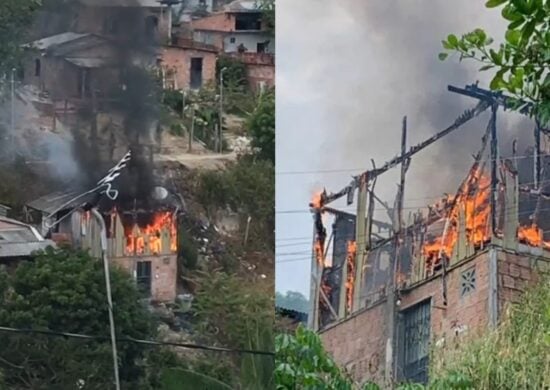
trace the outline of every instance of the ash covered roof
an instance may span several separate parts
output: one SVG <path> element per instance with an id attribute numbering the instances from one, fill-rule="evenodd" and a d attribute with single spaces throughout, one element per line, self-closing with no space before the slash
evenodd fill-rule
<path id="1" fill-rule="evenodd" d="M 70 191 L 66 192 L 57 192 L 46 195 L 35 200 L 27 204 L 27 206 L 39 211 L 41 211 L 48 214 L 54 211 L 67 202 L 79 194 L 78 192 L 74 191 Z M 67 208 L 72 206 L 68 205 Z"/>
<path id="2" fill-rule="evenodd" d="M 66 43 L 71 42 L 76 40 L 91 35 L 89 34 L 83 34 L 70 32 L 63 33 L 47 37 L 40 39 L 23 46 L 29 47 L 33 47 L 40 50 L 47 50 Z"/>
<path id="3" fill-rule="evenodd" d="M 102 58 L 98 57 L 94 58 L 88 57 L 66 57 L 65 59 L 69 62 L 79 67 L 86 68 L 97 68 L 109 66 L 114 65 L 115 62 L 111 59 L 107 58 Z"/>

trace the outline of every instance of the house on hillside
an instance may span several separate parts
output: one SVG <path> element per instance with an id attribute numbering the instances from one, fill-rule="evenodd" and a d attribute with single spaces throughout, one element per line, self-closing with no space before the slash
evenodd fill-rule
<path id="1" fill-rule="evenodd" d="M 73 31 L 80 33 L 91 33 L 115 38 L 130 39 L 135 42 L 146 41 L 157 44 L 164 44 L 170 41 L 172 25 L 172 11 L 168 1 L 152 0 L 76 0 L 79 5 L 75 18 Z"/>
<path id="2" fill-rule="evenodd" d="M 68 100 L 73 101 L 80 101 L 93 98 L 101 99 L 113 94 L 119 85 L 119 76 L 117 47 L 109 40 L 98 35 L 87 33 L 68 32 L 48 37 L 30 43 L 25 46 L 29 53 L 24 63 L 22 78 L 24 84 L 31 85 L 54 101 Z"/>
<path id="3" fill-rule="evenodd" d="M 177 240 L 177 207 L 170 203 L 155 208 L 126 210 L 114 207 L 100 210 L 106 227 L 107 245 L 107 258 L 115 265 L 125 270 L 132 275 L 141 291 L 153 302 L 170 302 L 176 300 L 177 290 L 178 245 Z M 27 204 L 25 208 L 39 215 L 34 222 L 37 229 L 41 229 L 44 235 L 50 237 L 53 241 L 88 250 L 92 256 L 98 258 L 102 257 L 101 234 L 101 225 L 91 212 L 76 208 L 73 200 L 78 193 L 69 191 L 48 194 Z"/>
<path id="4" fill-rule="evenodd" d="M 162 46 L 158 62 L 161 71 L 164 88 L 177 90 L 196 89 L 203 87 L 206 83 L 215 82 L 216 76 L 217 49 L 212 46 L 184 39 L 175 39 L 172 44 Z"/>
<path id="5" fill-rule="evenodd" d="M 50 246 L 55 246 L 55 242 L 43 238 L 35 228 L 31 226 L 4 216 L 0 216 L 0 264 L 10 268 L 15 266 L 19 261 L 27 259 L 31 256 L 34 251 L 43 250 Z"/>
<path id="6" fill-rule="evenodd" d="M 298 326 L 302 325 L 307 327 L 307 322 L 308 314 L 295 310 L 287 308 L 276 306 L 276 314 L 280 317 L 283 329 L 286 331 L 291 333 L 295 331 Z"/>
<path id="7" fill-rule="evenodd" d="M 236 0 L 225 6 L 223 10 L 203 18 L 191 21 L 191 28 L 194 40 L 200 42 L 214 46 L 224 53 L 269 53 L 273 54 L 275 51 L 275 45 L 274 38 L 269 34 L 265 25 L 262 19 L 262 13 L 258 6 L 257 2 L 253 0 Z"/>

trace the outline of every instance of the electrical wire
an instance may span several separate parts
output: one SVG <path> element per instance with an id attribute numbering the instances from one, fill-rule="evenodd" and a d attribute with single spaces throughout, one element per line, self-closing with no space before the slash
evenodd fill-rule
<path id="1" fill-rule="evenodd" d="M 369 168 L 362 167 L 360 168 L 344 168 L 338 169 L 316 170 L 292 171 L 283 171 L 274 173 L 277 175 L 304 175 L 308 174 L 331 173 L 359 172 L 363 172 L 369 170 Z M 519 155 L 515 156 L 509 156 L 504 159 L 515 160 L 522 159 L 533 158 L 533 155 Z M 434 166 L 431 164 L 414 164 L 417 166 Z M 540 157 L 546 156 L 550 156 L 548 153 L 540 154 Z M 490 162 L 496 159 L 488 159 L 486 161 Z M 502 158 L 501 156 L 495 160 L 501 160 Z"/>
<path id="2" fill-rule="evenodd" d="M 144 345 L 159 346 L 172 346 L 190 349 L 197 349 L 218 352 L 249 354 L 270 356 L 274 356 L 274 352 L 266 351 L 243 349 L 234 349 L 222 347 L 206 346 L 206 345 L 187 343 L 163 342 L 157 341 L 136 339 L 129 337 L 117 337 L 117 342 L 127 342 Z M 93 340 L 110 341 L 110 336 L 97 336 L 82 334 L 62 332 L 58 332 L 47 330 L 16 328 L 0 326 L 0 332 L 27 334 L 39 334 L 49 336 L 57 337 L 74 338 L 88 340 Z"/>

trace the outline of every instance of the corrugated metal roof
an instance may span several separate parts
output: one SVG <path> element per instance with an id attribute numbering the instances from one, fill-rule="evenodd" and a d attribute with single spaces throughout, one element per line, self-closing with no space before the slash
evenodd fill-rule
<path id="1" fill-rule="evenodd" d="M 75 191 L 71 191 L 69 192 L 57 192 L 50 194 L 46 195 L 31 202 L 27 204 L 27 206 L 39 211 L 46 213 L 50 213 L 54 211 L 65 203 L 73 198 L 79 194 Z"/>
<path id="2" fill-rule="evenodd" d="M 109 66 L 115 63 L 112 59 L 105 58 L 73 57 L 66 57 L 65 60 L 79 67 L 86 68 L 97 68 Z"/>
<path id="3" fill-rule="evenodd" d="M 4 257 L 25 257 L 29 256 L 34 252 L 40 250 L 44 250 L 50 246 L 55 247 L 55 243 L 50 240 L 39 241 L 41 242 L 17 243 L 12 243 L 2 244 L 0 241 L 0 258 Z"/>
<path id="4" fill-rule="evenodd" d="M 260 12 L 260 8 L 259 8 L 257 0 L 236 0 L 225 6 L 225 12 Z"/>
<path id="5" fill-rule="evenodd" d="M 82 34 L 70 32 L 63 33 L 40 39 L 25 45 L 27 47 L 33 47 L 40 50 L 46 50 L 81 38 L 91 35 L 89 34 Z"/>

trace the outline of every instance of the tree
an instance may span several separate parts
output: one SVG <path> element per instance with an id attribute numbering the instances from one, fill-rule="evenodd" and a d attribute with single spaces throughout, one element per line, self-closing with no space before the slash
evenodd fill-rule
<path id="1" fill-rule="evenodd" d="M 457 53 L 460 59 L 474 59 L 482 64 L 480 71 L 492 70 L 496 71 L 490 84 L 491 89 L 497 91 L 506 91 L 515 99 L 514 108 L 518 109 L 526 105 L 523 102 L 532 104 L 531 114 L 543 125 L 550 123 L 550 75 L 549 71 L 550 57 L 550 0 L 490 0 L 485 3 L 487 8 L 502 7 L 502 17 L 509 22 L 503 42 L 497 47 L 492 46 L 494 40 L 488 36 L 484 30 L 480 28 L 459 37 L 451 33 L 443 43 L 443 47 L 447 50 L 439 55 L 440 60 L 445 60 L 449 53 Z"/>
<path id="2" fill-rule="evenodd" d="M 218 343 L 236 348 L 267 351 L 273 351 L 273 333 L 274 319 L 272 293 L 260 291 L 258 286 L 252 285 L 240 277 L 220 272 L 214 271 L 207 274 L 200 274 L 197 284 L 195 312 L 195 316 L 201 324 L 202 334 L 216 340 Z M 241 356 L 237 356 L 230 362 L 239 374 L 234 379 L 240 387 L 247 390 L 264 389 L 272 388 L 273 380 L 274 359 L 267 355 L 254 355 L 246 354 Z M 237 385 L 224 378 L 226 383 L 233 386 Z"/>
<path id="3" fill-rule="evenodd" d="M 275 0 L 260 0 L 259 7 L 262 11 L 263 22 L 266 30 L 269 31 L 272 36 L 275 36 Z"/>
<path id="4" fill-rule="evenodd" d="M 109 337 L 109 323 L 102 263 L 90 257 L 87 252 L 65 249 L 49 249 L 37 254 L 32 262 L 22 262 L 13 273 L 0 272 L 0 324 L 10 327 L 86 334 Z M 0 366 L 3 370 L 4 380 L 8 388 L 30 388 L 34 389 L 75 388 L 77 381 L 84 380 L 87 389 L 103 389 L 112 387 L 112 359 L 110 342 L 102 340 L 86 341 L 39 335 L 0 333 Z M 111 284 L 117 333 L 124 336 L 148 340 L 155 335 L 155 323 L 145 306 L 140 303 L 140 295 L 131 277 L 126 272 L 113 268 L 111 275 Z M 143 346 L 132 343 L 118 343 L 120 379 L 127 386 L 135 388 L 136 383 L 144 374 L 143 362 L 148 355 Z"/>
<path id="5" fill-rule="evenodd" d="M 275 94 L 273 90 L 270 90 L 263 93 L 259 96 L 257 104 L 254 110 L 248 119 L 247 124 L 248 131 L 252 138 L 252 144 L 254 147 L 259 149 L 258 156 L 262 159 L 268 160 L 275 164 Z"/>
<path id="6" fill-rule="evenodd" d="M 17 67 L 21 58 L 22 52 L 21 44 L 24 42 L 27 30 L 33 19 L 34 13 L 42 4 L 41 0 L 2 0 L 0 3 L 0 75 L 4 74 L 13 68 Z"/>
<path id="7" fill-rule="evenodd" d="M 287 291 L 284 295 L 279 292 L 276 292 L 276 305 L 286 309 L 290 309 L 304 313 L 308 313 L 309 309 L 309 302 L 304 295 L 299 292 Z"/>

